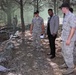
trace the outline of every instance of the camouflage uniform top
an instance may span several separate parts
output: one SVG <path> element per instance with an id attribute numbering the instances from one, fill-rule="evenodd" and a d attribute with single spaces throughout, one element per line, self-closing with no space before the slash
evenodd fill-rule
<path id="1" fill-rule="evenodd" d="M 61 37 L 63 41 L 66 41 L 69 35 L 70 31 L 71 28 L 75 28 L 76 26 L 75 19 L 75 15 L 73 13 L 69 12 L 70 13 L 66 14 L 63 20 L 62 33 Z M 76 35 L 76 30 L 75 33 L 72 38 L 71 41 L 75 41 Z"/>
<path id="2" fill-rule="evenodd" d="M 43 23 L 43 19 L 40 17 L 34 17 L 32 21 L 33 29 L 34 34 L 36 32 L 40 32 L 40 34 L 42 30 L 41 27 Z"/>

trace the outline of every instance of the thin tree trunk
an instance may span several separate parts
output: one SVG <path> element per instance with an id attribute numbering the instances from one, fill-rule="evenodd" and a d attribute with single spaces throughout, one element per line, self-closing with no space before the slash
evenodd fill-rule
<path id="1" fill-rule="evenodd" d="M 36 9 L 35 6 L 35 0 L 34 2 L 34 13 Z"/>
<path id="2" fill-rule="evenodd" d="M 37 1 L 37 11 L 39 11 L 39 5 L 38 0 Z"/>
<path id="3" fill-rule="evenodd" d="M 57 10 L 56 8 L 57 12 L 57 16 L 58 14 L 58 7 L 59 9 L 58 5 L 58 1 L 57 3 Z"/>
<path id="4" fill-rule="evenodd" d="M 54 12 L 56 15 L 56 0 L 54 0 Z"/>
<path id="5" fill-rule="evenodd" d="M 63 2 L 66 2 L 70 4 L 70 0 L 63 0 Z"/>
<path id="6" fill-rule="evenodd" d="M 22 32 L 25 32 L 25 27 L 23 15 L 23 0 L 20 0 L 21 9 L 20 7 L 21 11 L 21 20 L 22 28 Z"/>

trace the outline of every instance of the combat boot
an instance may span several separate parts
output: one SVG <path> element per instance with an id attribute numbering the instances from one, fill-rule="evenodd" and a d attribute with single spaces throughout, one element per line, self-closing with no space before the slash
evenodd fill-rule
<path id="1" fill-rule="evenodd" d="M 60 69 L 67 68 L 68 68 L 66 64 L 65 63 L 59 66 Z"/>
<path id="2" fill-rule="evenodd" d="M 67 70 L 62 72 L 62 74 L 66 75 L 70 74 L 74 72 L 74 68 L 67 68 Z"/>

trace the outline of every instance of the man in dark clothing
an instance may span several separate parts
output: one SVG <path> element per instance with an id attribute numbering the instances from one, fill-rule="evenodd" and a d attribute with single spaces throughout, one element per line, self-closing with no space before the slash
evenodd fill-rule
<path id="1" fill-rule="evenodd" d="M 51 48 L 49 55 L 51 55 L 50 59 L 51 57 L 51 59 L 55 57 L 55 40 L 57 36 L 58 29 L 59 25 L 59 17 L 58 16 L 53 14 L 53 10 L 52 9 L 48 9 L 48 13 L 50 17 L 48 19 L 47 30 L 48 40 L 49 38 L 50 50 Z"/>

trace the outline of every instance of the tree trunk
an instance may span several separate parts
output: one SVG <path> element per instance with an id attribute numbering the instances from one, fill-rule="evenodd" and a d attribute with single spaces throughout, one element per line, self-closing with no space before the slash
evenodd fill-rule
<path id="1" fill-rule="evenodd" d="M 58 1 L 57 3 L 57 10 L 56 8 L 57 12 L 57 16 L 58 15 L 58 11 L 59 7 L 58 6 Z"/>
<path id="2" fill-rule="evenodd" d="M 37 11 L 39 11 L 39 5 L 38 0 L 37 1 Z"/>
<path id="3" fill-rule="evenodd" d="M 23 15 L 23 0 L 20 0 L 20 4 L 21 8 L 20 7 L 21 11 L 21 22 L 22 28 L 22 32 L 25 32 L 25 27 Z"/>
<path id="4" fill-rule="evenodd" d="M 63 2 L 66 2 L 70 4 L 70 0 L 63 0 Z"/>
<path id="5" fill-rule="evenodd" d="M 34 13 L 36 10 L 36 3 L 35 5 L 36 1 L 34 0 Z"/>
<path id="6" fill-rule="evenodd" d="M 54 12 L 56 15 L 56 0 L 54 0 Z"/>
<path id="7" fill-rule="evenodd" d="M 39 1 L 38 0 L 34 0 L 34 12 L 37 11 L 39 11 Z"/>

